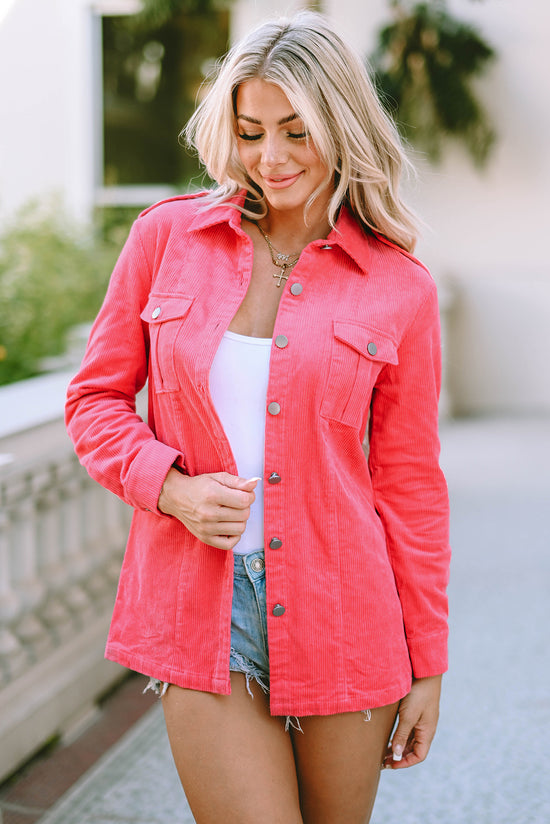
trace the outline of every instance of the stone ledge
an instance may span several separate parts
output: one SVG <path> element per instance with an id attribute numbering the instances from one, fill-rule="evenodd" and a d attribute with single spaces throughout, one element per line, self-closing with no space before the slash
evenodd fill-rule
<path id="1" fill-rule="evenodd" d="M 27 760 L 53 736 L 64 733 L 87 708 L 91 708 L 100 696 L 125 675 L 127 671 L 119 665 L 104 659 L 104 648 L 111 615 L 110 610 L 95 620 L 85 629 L 0 691 L 0 781 L 6 778 Z"/>

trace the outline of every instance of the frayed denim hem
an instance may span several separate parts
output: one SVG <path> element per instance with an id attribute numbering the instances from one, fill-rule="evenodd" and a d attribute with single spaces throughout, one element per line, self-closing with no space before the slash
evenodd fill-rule
<path id="1" fill-rule="evenodd" d="M 246 687 L 251 698 L 255 698 L 250 688 L 250 681 L 255 680 L 266 695 L 269 693 L 269 689 L 268 676 L 247 657 L 231 648 L 230 657 L 230 671 L 239 672 L 244 674 L 246 679 Z M 285 727 L 286 733 L 291 728 L 304 734 L 298 717 L 290 716 L 286 716 Z"/>
<path id="2" fill-rule="evenodd" d="M 247 657 L 236 651 L 235 649 L 231 648 L 230 653 L 230 671 L 239 672 L 245 675 L 247 691 L 252 698 L 254 697 L 250 687 L 250 680 L 256 681 L 265 694 L 269 693 L 268 675 L 256 665 Z"/>
<path id="3" fill-rule="evenodd" d="M 154 692 L 161 699 L 165 694 L 170 684 L 169 682 L 164 682 L 158 679 L 150 677 L 148 682 L 142 693 L 143 694 L 150 690 Z"/>
<path id="4" fill-rule="evenodd" d="M 269 693 L 269 685 L 265 683 L 265 674 L 248 659 L 244 656 L 232 649 L 231 654 L 234 661 L 237 666 L 230 666 L 230 671 L 240 672 L 245 675 L 247 691 L 253 700 L 253 694 L 250 688 L 250 680 L 255 680 L 266 695 Z M 151 677 L 143 691 L 143 694 L 150 690 L 154 692 L 159 698 L 162 698 L 171 684 Z M 299 717 L 293 716 L 286 716 L 285 725 L 285 732 L 289 732 L 290 728 L 303 734 L 303 730 L 301 726 Z M 371 720 L 371 709 L 361 711 L 364 717 L 364 721 L 367 722 Z"/>

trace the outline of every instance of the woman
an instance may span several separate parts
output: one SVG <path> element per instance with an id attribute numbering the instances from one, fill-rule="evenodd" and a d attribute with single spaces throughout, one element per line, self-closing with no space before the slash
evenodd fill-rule
<path id="1" fill-rule="evenodd" d="M 303 13 L 289 21 L 266 23 L 230 53 L 186 131 L 218 187 L 213 193 L 173 198 L 147 210 L 137 219 L 116 268 L 81 369 L 69 388 L 67 419 L 76 450 L 90 474 L 135 508 L 107 649 L 107 657 L 143 673 L 160 689 L 173 755 L 196 822 L 351 824 L 369 821 L 381 767 L 404 768 L 425 759 L 435 731 L 442 672 L 446 669 L 447 490 L 438 465 L 437 404 L 440 362 L 436 289 L 428 273 L 411 255 L 415 227 L 397 192 L 403 157 L 395 131 L 386 118 L 358 59 L 319 15 Z M 135 415 L 135 395 L 149 379 L 148 424 Z"/>

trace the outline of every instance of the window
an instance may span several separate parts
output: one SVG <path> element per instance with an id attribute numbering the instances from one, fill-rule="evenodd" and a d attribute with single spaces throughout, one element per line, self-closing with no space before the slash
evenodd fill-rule
<path id="1" fill-rule="evenodd" d="M 99 6 L 102 49 L 101 81 L 102 97 L 102 161 L 99 165 L 98 202 L 106 205 L 147 204 L 167 194 L 184 191 L 192 184 L 200 185 L 203 175 L 197 160 L 178 143 L 178 135 L 194 109 L 199 88 L 212 64 L 227 48 L 229 32 L 229 14 L 227 9 L 217 8 L 201 12 L 174 12 L 167 22 L 156 28 L 145 26 L 137 14 L 120 12 L 129 9 L 135 11 L 135 3 L 119 3 Z"/>

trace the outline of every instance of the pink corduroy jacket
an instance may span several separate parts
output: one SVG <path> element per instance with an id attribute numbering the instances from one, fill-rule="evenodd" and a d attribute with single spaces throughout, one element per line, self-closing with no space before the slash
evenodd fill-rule
<path id="1" fill-rule="evenodd" d="M 272 714 L 294 716 L 361 710 L 394 702 L 409 692 L 412 678 L 443 673 L 447 666 L 448 495 L 438 461 L 439 319 L 435 283 L 420 263 L 384 239 L 366 234 L 344 207 L 329 238 L 307 245 L 284 288 L 276 320 L 271 353 L 267 403 L 277 401 L 281 412 L 266 415 L 264 488 L 267 609 Z M 230 693 L 229 668 L 233 554 L 201 543 L 178 520 L 162 514 L 156 506 L 165 476 L 174 461 L 190 475 L 222 471 L 238 474 L 234 458 L 209 394 L 209 371 L 215 352 L 248 288 L 253 258 L 252 242 L 241 227 L 241 214 L 229 204 L 205 210 L 202 196 L 191 195 L 159 203 L 139 216 L 117 263 L 81 368 L 68 389 L 67 422 L 77 453 L 91 475 L 135 509 L 106 650 L 107 657 L 135 670 L 184 687 L 224 694 Z M 148 423 L 135 413 L 135 395 L 149 379 Z M 368 458 L 361 444 L 368 430 Z M 275 604 L 284 606 L 283 615 L 273 615 Z"/>

